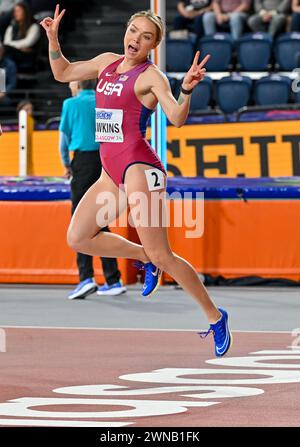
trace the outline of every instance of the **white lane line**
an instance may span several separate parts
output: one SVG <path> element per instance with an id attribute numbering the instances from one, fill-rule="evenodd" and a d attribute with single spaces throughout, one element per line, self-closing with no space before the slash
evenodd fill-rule
<path id="1" fill-rule="evenodd" d="M 108 328 L 90 327 L 67 327 L 45 326 L 29 326 L 7 325 L 1 325 L 0 323 L 0 328 L 6 328 L 29 329 L 44 329 L 67 330 L 89 330 L 112 331 L 133 331 L 166 332 L 193 332 L 207 329 L 199 329 L 199 327 L 194 329 L 168 329 L 146 328 L 116 328 L 112 327 Z M 291 334 L 293 329 L 289 331 L 263 330 L 231 330 L 231 332 L 240 333 L 274 333 Z"/>

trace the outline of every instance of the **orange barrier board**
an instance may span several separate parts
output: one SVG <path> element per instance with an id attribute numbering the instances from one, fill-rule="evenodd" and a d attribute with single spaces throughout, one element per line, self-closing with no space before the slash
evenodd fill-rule
<path id="1" fill-rule="evenodd" d="M 169 233 L 169 238 L 173 251 L 190 261 L 199 272 L 210 274 L 214 276 L 221 275 L 228 278 L 252 275 L 267 277 L 278 277 L 291 279 L 296 281 L 300 280 L 300 237 L 299 232 L 300 200 L 249 200 L 245 202 L 241 200 L 204 200 L 204 232 L 203 237 L 194 239 L 185 238 L 184 230 L 170 226 Z"/>
<path id="2" fill-rule="evenodd" d="M 13 283 L 54 283 L 65 284 L 78 282 L 78 273 L 75 253 L 67 246 L 66 236 L 71 214 L 71 201 L 45 202 L 8 202 L 0 201 L 0 282 Z M 136 282 L 136 269 L 132 266 L 132 262 L 124 259 L 118 259 L 119 268 L 121 272 L 124 283 L 131 283 Z M 111 230 L 133 241 L 136 237 L 132 228 L 115 228 L 111 226 Z M 94 258 L 95 276 L 99 283 L 104 283 L 102 267 L 99 259 Z"/>
<path id="3" fill-rule="evenodd" d="M 190 261 L 199 272 L 228 277 L 238 277 L 252 275 L 268 277 L 282 277 L 300 281 L 300 237 L 299 230 L 300 200 L 250 200 L 246 202 L 238 200 L 206 200 L 204 208 L 204 236 L 193 238 L 186 238 L 186 227 L 178 228 L 171 224 L 169 231 L 169 238 L 173 251 Z M 39 283 L 76 283 L 78 279 L 75 257 L 75 253 L 66 245 L 66 233 L 70 218 L 70 201 L 59 202 L 0 202 L 0 282 Z M 119 264 L 125 284 L 136 282 L 136 271 L 132 266 L 132 261 L 119 259 Z M 131 240 L 138 241 L 135 231 L 132 227 L 116 228 L 112 224 L 111 229 Z M 95 258 L 96 278 L 101 284 L 103 278 L 100 261 Z M 175 205 L 171 201 L 171 213 Z M 166 280 L 171 279 L 165 276 Z"/>

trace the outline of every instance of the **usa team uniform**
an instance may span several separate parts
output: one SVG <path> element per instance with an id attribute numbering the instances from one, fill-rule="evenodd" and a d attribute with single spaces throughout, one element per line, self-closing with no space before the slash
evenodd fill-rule
<path id="1" fill-rule="evenodd" d="M 153 110 L 149 109 L 142 104 L 136 96 L 134 89 L 135 82 L 139 75 L 147 69 L 153 62 L 147 61 L 124 73 L 116 73 L 117 68 L 124 58 L 122 57 L 105 68 L 99 77 L 96 89 L 96 141 L 101 142 L 101 157 L 102 165 L 104 169 L 118 187 L 124 183 L 125 174 L 129 166 L 139 163 L 158 169 L 167 175 L 164 166 L 154 150 L 152 148 L 145 137 L 147 124 L 149 118 Z"/>

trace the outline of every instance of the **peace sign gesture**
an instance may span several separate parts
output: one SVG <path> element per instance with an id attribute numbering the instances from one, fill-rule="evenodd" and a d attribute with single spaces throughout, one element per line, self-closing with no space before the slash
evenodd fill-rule
<path id="1" fill-rule="evenodd" d="M 57 4 L 56 7 L 54 14 L 54 18 L 48 17 L 44 18 L 40 23 L 40 24 L 46 31 L 48 39 L 51 40 L 56 39 L 58 35 L 58 30 L 60 22 L 65 12 L 64 8 L 60 13 L 59 10 L 59 4 Z"/>
<path id="2" fill-rule="evenodd" d="M 206 70 L 204 67 L 206 63 L 209 59 L 211 55 L 206 55 L 202 61 L 198 64 L 199 57 L 200 55 L 200 51 L 197 51 L 190 69 L 189 69 L 184 78 L 182 84 L 183 88 L 187 90 L 191 90 L 204 78 Z"/>

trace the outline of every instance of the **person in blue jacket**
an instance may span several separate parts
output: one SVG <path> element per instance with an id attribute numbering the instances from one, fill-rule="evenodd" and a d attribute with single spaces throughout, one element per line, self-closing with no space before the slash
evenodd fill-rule
<path id="1" fill-rule="evenodd" d="M 66 99 L 63 103 L 60 125 L 60 152 L 62 161 L 65 168 L 65 176 L 71 179 L 71 187 L 72 215 L 86 191 L 99 179 L 102 169 L 99 152 L 99 143 L 95 143 L 95 82 L 90 80 L 78 82 L 74 81 L 69 84 L 72 94 L 72 98 Z M 93 260 L 91 256 L 77 252 L 77 264 L 79 272 L 80 281 L 76 288 L 68 296 L 69 299 L 83 298 L 96 291 L 100 295 L 118 295 L 124 293 L 126 289 L 121 281 L 121 277 L 116 258 L 101 258 L 106 283 L 102 287 L 98 287 L 94 279 Z M 110 231 L 107 226 L 100 231 Z M 73 154 L 72 162 L 70 159 L 70 150 Z"/>

